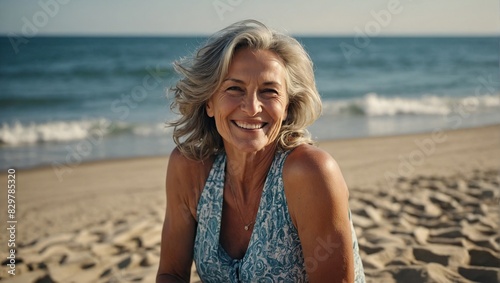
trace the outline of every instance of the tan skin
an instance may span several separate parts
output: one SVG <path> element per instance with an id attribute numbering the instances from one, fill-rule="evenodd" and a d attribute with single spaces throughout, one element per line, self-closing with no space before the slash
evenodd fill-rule
<path id="1" fill-rule="evenodd" d="M 234 258 L 242 258 L 246 253 L 253 227 L 247 231 L 242 227 L 255 220 L 266 176 L 273 160 L 276 149 L 276 140 L 282 121 L 286 118 L 288 101 L 285 86 L 285 71 L 282 60 L 271 51 L 243 49 L 236 52 L 221 86 L 207 103 L 207 114 L 215 119 L 218 131 L 223 138 L 227 159 L 220 241 L 227 253 Z M 310 282 L 353 282 L 354 276 L 352 242 L 348 213 L 348 191 L 341 172 L 334 159 L 325 151 L 309 145 L 300 145 L 292 151 L 285 162 L 283 172 L 284 188 L 292 221 L 298 231 L 306 261 L 307 271 Z M 166 183 L 167 207 L 162 236 L 161 256 L 157 282 L 189 282 L 196 231 L 196 209 L 198 201 L 213 163 L 212 159 L 201 162 L 189 160 L 175 148 L 170 157 Z M 320 243 L 333 243 L 325 249 Z"/>

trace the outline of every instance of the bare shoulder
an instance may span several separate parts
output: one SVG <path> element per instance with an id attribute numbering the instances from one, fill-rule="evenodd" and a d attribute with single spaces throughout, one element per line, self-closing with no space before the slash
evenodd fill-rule
<path id="1" fill-rule="evenodd" d="M 292 151 L 285 162 L 283 170 L 283 175 L 284 187 L 289 209 L 293 222 L 297 227 L 306 222 L 313 224 L 303 216 L 308 215 L 310 216 L 330 214 L 333 207 L 338 207 L 346 205 L 348 200 L 348 190 L 340 169 L 337 163 L 329 153 L 319 148 L 309 145 L 301 145 Z"/>
<path id="2" fill-rule="evenodd" d="M 335 177 L 341 176 L 341 172 L 337 163 L 329 153 L 315 146 L 304 144 L 294 149 L 287 158 L 287 159 L 284 165 L 284 173 L 285 182 L 289 179 L 291 180 L 314 179 L 326 174 Z"/>
<path id="3" fill-rule="evenodd" d="M 169 157 L 169 162 L 166 175 L 167 183 L 167 192 L 188 198 L 188 202 L 192 204 L 191 206 L 195 204 L 203 188 L 212 166 L 213 160 L 211 159 L 200 161 L 190 159 L 183 155 L 177 147 L 171 153 Z"/>
<path id="4" fill-rule="evenodd" d="M 199 169 L 204 172 L 208 169 L 209 171 L 212 165 L 213 160 L 205 160 L 201 161 L 190 159 L 181 153 L 181 151 L 176 147 L 171 153 L 169 157 L 169 168 L 173 169 L 176 172 L 183 173 L 180 175 L 187 176 L 193 174 L 200 173 Z"/>
<path id="5" fill-rule="evenodd" d="M 186 181 L 196 179 L 200 176 L 206 178 L 213 164 L 213 160 L 210 159 L 201 161 L 195 160 L 190 159 L 183 155 L 177 147 L 171 153 L 169 157 L 169 163 L 167 172 L 171 172 L 171 173 L 176 175 L 176 177 L 186 179 Z"/>

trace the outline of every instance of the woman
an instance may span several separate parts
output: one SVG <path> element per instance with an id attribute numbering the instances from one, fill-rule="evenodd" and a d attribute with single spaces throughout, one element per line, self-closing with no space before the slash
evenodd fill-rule
<path id="1" fill-rule="evenodd" d="M 173 106 L 179 109 L 182 118 L 174 122 L 174 139 L 178 146 L 170 156 L 166 179 L 167 207 L 162 236 L 161 255 L 157 282 L 189 282 L 193 257 L 202 282 L 364 282 L 364 275 L 348 207 L 348 190 L 337 164 L 329 154 L 314 146 L 305 128 L 314 122 L 321 112 L 321 101 L 315 86 L 312 62 L 302 47 L 295 39 L 271 30 L 257 21 L 248 20 L 233 24 L 212 36 L 191 60 L 175 63 L 176 70 L 183 76 L 174 88 L 175 100 Z"/>

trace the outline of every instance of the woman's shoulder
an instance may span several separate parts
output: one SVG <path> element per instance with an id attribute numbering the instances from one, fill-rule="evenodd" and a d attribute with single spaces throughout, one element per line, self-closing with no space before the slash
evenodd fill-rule
<path id="1" fill-rule="evenodd" d="M 176 147 L 171 153 L 169 157 L 169 163 L 166 174 L 167 180 L 170 178 L 177 185 L 176 188 L 187 193 L 194 190 L 195 195 L 199 195 L 199 194 L 203 188 L 212 166 L 214 158 L 209 158 L 205 160 L 194 160 L 187 157 Z"/>
<path id="2" fill-rule="evenodd" d="M 285 162 L 283 170 L 283 179 L 287 195 L 294 196 L 299 196 L 305 193 L 314 192 L 314 195 L 319 196 L 332 193 L 332 190 L 345 190 L 345 184 L 343 176 L 339 167 L 336 161 L 329 153 L 322 149 L 312 145 L 306 144 L 297 147 L 290 153 Z"/>
<path id="3" fill-rule="evenodd" d="M 180 149 L 176 147 L 172 151 L 169 157 L 169 163 L 175 164 L 175 168 L 181 171 L 186 171 L 183 173 L 197 173 L 192 171 L 194 169 L 210 169 L 213 163 L 214 158 L 210 158 L 203 160 L 195 160 L 188 157 L 182 153 Z"/>
<path id="4" fill-rule="evenodd" d="M 311 220 L 303 215 L 320 215 L 331 214 L 332 207 L 347 203 L 349 193 L 340 169 L 337 163 L 329 153 L 317 147 L 309 145 L 301 145 L 292 151 L 285 162 L 283 170 L 283 175 L 284 189 L 291 218 L 296 228 L 303 228 L 310 224 L 303 224 Z"/>
<path id="5" fill-rule="evenodd" d="M 301 177 L 311 175 L 313 176 L 320 173 L 325 173 L 329 171 L 333 174 L 340 170 L 336 161 L 328 152 L 318 147 L 307 144 L 303 144 L 292 150 L 286 160 L 284 166 L 284 175 L 292 177 Z"/>

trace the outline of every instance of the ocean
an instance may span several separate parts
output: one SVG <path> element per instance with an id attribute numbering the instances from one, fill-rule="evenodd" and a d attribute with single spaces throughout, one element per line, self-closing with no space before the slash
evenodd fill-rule
<path id="1" fill-rule="evenodd" d="M 71 168 L 82 162 L 94 160 L 166 155 L 174 148 L 170 130 L 164 123 L 177 117 L 170 109 L 171 96 L 166 92 L 178 78 L 172 67 L 173 61 L 193 53 L 206 39 L 199 37 L 123 38 L 117 37 L 34 37 L 18 46 L 17 53 L 8 37 L 0 37 L 0 168 L 26 168 L 47 165 L 57 168 Z M 317 86 L 324 102 L 324 111 L 321 117 L 309 130 L 317 140 L 354 138 L 404 134 L 482 126 L 500 122 L 500 96 L 499 39 L 494 37 L 389 37 L 360 39 L 347 37 L 317 38 L 299 37 L 314 63 Z"/>

